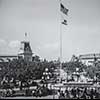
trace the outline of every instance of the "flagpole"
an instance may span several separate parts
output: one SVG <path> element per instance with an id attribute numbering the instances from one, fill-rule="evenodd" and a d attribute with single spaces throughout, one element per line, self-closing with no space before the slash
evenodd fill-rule
<path id="1" fill-rule="evenodd" d="M 60 38 L 59 37 L 60 41 L 60 46 L 59 44 L 60 52 L 60 65 L 58 66 L 60 66 L 59 70 L 60 74 L 60 81 L 59 79 L 60 83 L 62 79 L 61 76 L 62 62 L 62 24 L 67 25 L 67 19 L 66 21 L 63 17 L 63 14 L 62 16 L 61 12 L 66 15 L 68 15 L 67 12 L 68 14 L 68 9 L 62 4 L 61 0 L 59 0 L 60 10 L 59 14 L 60 14 L 59 18 L 60 22 L 60 34 L 59 32 Z M 63 23 L 62 20 L 63 18 L 64 19 Z"/>
<path id="2" fill-rule="evenodd" d="M 61 19 L 62 21 L 61 17 L 62 19 L 61 13 L 60 11 L 60 83 L 61 81 L 61 75 L 62 63 L 62 26 Z M 59 6 L 61 4 L 61 0 L 59 0 Z"/>

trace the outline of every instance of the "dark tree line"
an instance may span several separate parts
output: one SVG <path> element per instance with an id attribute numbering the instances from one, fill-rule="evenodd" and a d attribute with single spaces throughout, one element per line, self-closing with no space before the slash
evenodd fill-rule
<path id="1" fill-rule="evenodd" d="M 0 82 L 2 81 L 5 76 L 6 80 L 8 80 L 9 83 L 12 79 L 13 78 L 14 83 L 17 79 L 18 80 L 22 83 L 25 82 L 27 83 L 30 79 L 31 80 L 41 79 L 43 75 L 43 73 L 46 67 L 47 68 L 48 68 L 51 74 L 51 78 L 56 78 L 54 74 L 55 69 L 59 67 L 59 61 L 47 61 L 46 59 L 42 60 L 40 60 L 39 56 L 35 56 L 34 55 L 33 60 L 32 62 L 27 62 L 23 60 L 25 59 L 13 59 L 12 61 L 6 62 L 0 62 Z M 87 66 L 82 63 L 82 62 L 77 59 L 78 60 L 73 61 L 65 62 L 62 63 L 62 68 L 67 72 L 73 72 L 77 69 L 75 68 L 79 68 L 79 72 L 82 72 L 84 70 L 86 71 L 88 76 L 92 78 L 94 77 L 94 75 L 98 75 L 98 77 L 99 79 L 100 77 L 99 73 L 97 74 L 97 71 L 100 71 L 100 63 L 98 63 L 95 67 L 93 66 Z"/>

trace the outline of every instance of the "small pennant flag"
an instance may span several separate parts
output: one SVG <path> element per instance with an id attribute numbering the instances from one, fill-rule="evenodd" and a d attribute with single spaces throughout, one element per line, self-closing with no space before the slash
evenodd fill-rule
<path id="1" fill-rule="evenodd" d="M 68 15 L 68 9 L 64 7 L 64 6 L 61 2 L 60 6 L 62 7 L 60 8 L 61 12 L 62 12 L 66 15 Z"/>
<path id="2" fill-rule="evenodd" d="M 62 23 L 62 24 L 67 25 L 67 20 L 64 20 Z"/>

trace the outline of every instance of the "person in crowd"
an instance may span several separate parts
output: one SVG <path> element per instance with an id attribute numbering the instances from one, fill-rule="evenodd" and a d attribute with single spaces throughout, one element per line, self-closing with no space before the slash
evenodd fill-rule
<path id="1" fill-rule="evenodd" d="M 90 99 L 94 99 L 94 92 L 93 87 L 90 91 Z"/>
<path id="2" fill-rule="evenodd" d="M 65 99 L 65 96 L 63 91 L 60 91 L 60 95 L 59 99 Z"/>
<path id="3" fill-rule="evenodd" d="M 65 98 L 68 99 L 71 97 L 69 96 L 70 94 L 68 90 L 68 88 L 66 88 L 65 93 Z"/>
<path id="4" fill-rule="evenodd" d="M 95 89 L 95 99 L 99 99 L 100 98 L 100 94 L 99 89 Z"/>
<path id="5" fill-rule="evenodd" d="M 60 88 L 57 92 L 58 100 L 60 96 L 60 90 L 61 92 Z"/>
<path id="6" fill-rule="evenodd" d="M 74 86 L 71 91 L 71 93 L 73 97 L 71 98 L 76 98 L 76 88 Z"/>
<path id="7" fill-rule="evenodd" d="M 87 88 L 85 87 L 83 91 L 82 96 L 81 98 L 84 99 L 88 98 L 87 97 Z"/>

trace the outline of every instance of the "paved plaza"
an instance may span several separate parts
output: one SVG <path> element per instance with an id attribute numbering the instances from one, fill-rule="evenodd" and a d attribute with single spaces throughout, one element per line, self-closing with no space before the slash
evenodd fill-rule
<path id="1" fill-rule="evenodd" d="M 57 99 L 58 98 L 56 94 L 55 96 L 53 95 L 48 95 L 50 96 L 38 97 L 31 97 L 33 96 L 27 97 L 7 97 L 3 99 Z"/>

